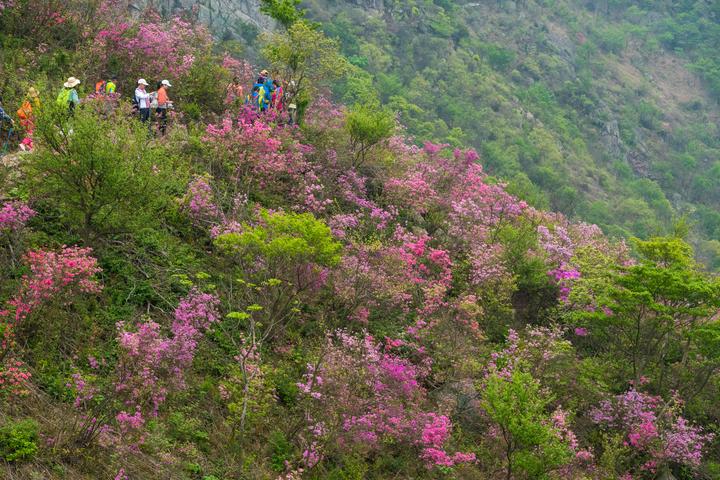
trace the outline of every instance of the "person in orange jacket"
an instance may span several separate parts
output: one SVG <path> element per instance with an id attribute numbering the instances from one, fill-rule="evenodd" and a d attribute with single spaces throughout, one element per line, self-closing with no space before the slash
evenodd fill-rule
<path id="1" fill-rule="evenodd" d="M 25 100 L 21 106 L 16 112 L 21 125 L 28 135 L 32 135 L 34 128 L 34 109 L 39 108 L 40 104 L 38 91 L 33 87 L 29 87 Z"/>
<path id="2" fill-rule="evenodd" d="M 167 91 L 171 85 L 168 80 L 162 80 L 161 85 L 157 92 L 157 108 L 156 112 L 159 119 L 159 130 L 162 135 L 165 135 L 167 127 L 167 112 L 169 108 L 172 108 L 172 103 L 169 99 Z"/>

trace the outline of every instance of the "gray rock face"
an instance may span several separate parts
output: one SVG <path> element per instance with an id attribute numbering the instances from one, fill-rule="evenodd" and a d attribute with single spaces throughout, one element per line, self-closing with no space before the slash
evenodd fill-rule
<path id="1" fill-rule="evenodd" d="M 603 132 L 603 142 L 608 152 L 615 158 L 621 158 L 623 154 L 622 143 L 623 143 L 620 135 L 619 126 L 617 120 L 612 119 L 607 123 L 605 125 L 605 129 Z"/>
<path id="2" fill-rule="evenodd" d="M 185 11 L 191 11 L 195 13 L 200 21 L 208 25 L 214 34 L 219 37 L 228 35 L 236 37 L 242 37 L 242 31 L 249 24 L 262 31 L 268 31 L 276 28 L 273 20 L 260 12 L 260 0 L 129 0 L 128 7 L 131 11 L 139 13 L 148 7 L 153 7 L 165 17 Z"/>

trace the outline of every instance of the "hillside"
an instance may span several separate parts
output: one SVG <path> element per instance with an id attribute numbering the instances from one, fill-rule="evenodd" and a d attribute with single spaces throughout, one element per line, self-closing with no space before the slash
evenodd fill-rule
<path id="1" fill-rule="evenodd" d="M 464 5 L 463 30 L 448 16 L 460 5 L 396 2 L 308 4 L 304 14 L 296 0 L 263 1 L 277 28 L 259 35 L 250 27 L 244 46 L 228 36 L 210 34 L 198 8 L 161 11 L 116 1 L 0 0 L 0 104 L 15 123 L 3 122 L 0 167 L 0 480 L 361 480 L 410 479 L 497 480 L 720 480 L 720 279 L 697 261 L 692 243 L 705 244 L 680 223 L 671 229 L 674 211 L 648 177 L 675 153 L 644 164 L 645 173 L 619 167 L 641 143 L 649 154 L 675 138 L 642 126 L 626 139 L 623 101 L 632 112 L 644 75 L 681 56 L 656 53 L 657 64 L 634 65 L 630 53 L 596 53 L 605 75 L 583 77 L 606 89 L 587 101 L 608 104 L 593 125 L 592 107 L 582 116 L 561 99 L 559 81 L 577 54 L 569 14 L 535 10 L 538 28 L 553 18 L 553 45 L 566 44 L 568 63 L 548 71 L 546 53 L 512 53 L 532 43 L 504 37 L 532 18 L 506 6 Z M 714 114 L 709 90 L 677 86 L 697 80 L 680 67 L 673 80 L 660 80 L 641 97 L 668 108 L 662 119 L 677 131 Z M 465 77 L 479 88 L 471 94 L 478 110 L 447 95 L 442 103 L 427 101 L 437 87 Z M 264 68 L 270 70 L 288 94 L 267 105 L 263 94 L 242 100 Z M 636 206 L 634 223 L 617 216 L 624 201 Z M 605 143 L 616 145 L 618 160 L 594 156 Z M 611 219 L 600 227 L 579 219 L 595 212 Z M 145 97 L 157 88 L 159 110 L 150 111 Z M 687 139 L 692 148 L 711 150 L 700 136 Z M 617 237 L 641 226 L 644 240 Z M 526 81 L 531 58 L 538 62 L 535 82 Z M 618 126 L 601 139 L 614 115 Z M 531 185 L 545 176 L 556 183 Z"/>
<path id="2" fill-rule="evenodd" d="M 381 100 L 400 113 L 401 121 L 416 138 L 475 146 L 482 153 L 488 172 L 509 182 L 509 189 L 538 207 L 549 208 L 598 224 L 611 236 L 647 236 L 672 231 L 672 224 L 684 216 L 690 223 L 703 260 L 717 268 L 720 150 L 718 65 L 714 53 L 720 45 L 719 8 L 712 2 L 652 2 L 511 1 L 481 2 L 419 0 L 411 2 L 372 1 L 338 2 L 315 0 L 302 3 L 327 34 L 340 40 L 344 54 L 368 76 L 357 71 L 355 80 L 339 92 L 347 103 L 366 98 L 368 88 L 378 90 Z"/>

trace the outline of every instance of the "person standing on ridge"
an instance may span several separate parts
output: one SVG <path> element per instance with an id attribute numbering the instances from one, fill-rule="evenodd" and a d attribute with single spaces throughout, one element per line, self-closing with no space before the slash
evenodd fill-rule
<path id="1" fill-rule="evenodd" d="M 104 95 L 106 92 L 106 87 L 107 83 L 106 80 L 99 80 L 95 85 L 95 93 L 97 94 Z"/>
<path id="2" fill-rule="evenodd" d="M 20 124 L 26 132 L 28 136 L 32 135 L 34 128 L 34 109 L 40 108 L 40 102 L 38 92 L 34 87 L 29 87 L 25 100 L 17 111 L 17 115 L 20 121 Z"/>
<path id="3" fill-rule="evenodd" d="M 284 105 L 284 90 L 280 81 L 276 80 L 273 80 L 274 90 L 272 94 L 272 107 L 279 112 L 283 111 Z"/>
<path id="4" fill-rule="evenodd" d="M 79 96 L 76 88 L 81 82 L 80 80 L 72 76 L 63 84 L 63 90 L 59 94 L 57 98 L 57 103 L 62 106 L 67 108 L 71 116 L 74 112 L 75 108 L 80 102 Z"/>
<path id="5" fill-rule="evenodd" d="M 114 75 L 106 84 L 105 89 L 105 93 L 108 94 L 112 94 L 116 93 L 116 88 L 117 90 L 116 83 L 117 79 Z"/>
<path id="6" fill-rule="evenodd" d="M 159 120 L 159 131 L 164 137 L 167 127 L 167 112 L 169 108 L 172 108 L 172 103 L 169 99 L 167 91 L 172 86 L 168 80 L 164 79 L 161 83 L 161 85 L 157 92 L 157 112 Z"/>
<path id="7" fill-rule="evenodd" d="M 244 90 L 239 78 L 235 76 L 230 84 L 226 88 L 226 104 L 232 106 L 236 106 L 244 97 Z"/>
<path id="8" fill-rule="evenodd" d="M 138 108 L 140 120 L 144 123 L 148 121 L 150 114 L 150 94 L 146 91 L 146 87 L 150 84 L 144 79 L 142 78 L 137 81 L 137 87 L 135 91 L 135 98 Z"/>
<path id="9" fill-rule="evenodd" d="M 288 121 L 289 125 L 296 125 L 298 121 L 298 113 L 296 99 L 298 92 L 297 85 L 295 81 L 291 80 L 288 85 L 288 90 L 286 94 L 290 102 L 287 107 L 288 109 Z"/>
<path id="10" fill-rule="evenodd" d="M 260 112 L 266 111 L 268 107 L 267 94 L 264 84 L 259 83 L 255 85 L 256 99 L 256 104 Z"/>
<path id="11" fill-rule="evenodd" d="M 259 76 L 256 82 L 258 84 L 264 84 L 269 76 L 268 70 L 264 69 L 260 71 Z"/>
<path id="12" fill-rule="evenodd" d="M 2 100 L 0 97 L 0 122 L 6 122 L 11 124 L 15 124 L 12 118 L 6 113 L 2 106 Z"/>
<path id="13" fill-rule="evenodd" d="M 264 85 L 263 83 L 265 94 L 265 98 L 266 110 L 273 106 L 273 94 L 275 90 L 275 86 L 274 82 L 270 76 L 268 75 L 265 80 Z"/>

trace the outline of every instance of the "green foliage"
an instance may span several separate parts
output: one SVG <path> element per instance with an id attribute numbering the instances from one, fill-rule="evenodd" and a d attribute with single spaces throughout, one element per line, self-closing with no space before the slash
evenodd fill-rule
<path id="1" fill-rule="evenodd" d="M 372 148 L 388 138 L 393 134 L 395 127 L 395 119 L 393 114 L 390 110 L 371 104 L 357 104 L 347 113 L 345 126 L 350 138 L 352 147 L 355 152 L 355 165 L 359 165 L 364 164 L 368 153 Z"/>
<path id="2" fill-rule="evenodd" d="M 654 238 L 648 241 L 635 240 L 635 247 L 640 257 L 639 263 L 623 269 L 614 276 L 603 300 L 607 303 L 612 313 L 576 314 L 581 318 L 585 317 L 613 347 L 608 353 L 626 361 L 619 366 L 626 376 L 640 382 L 641 376 L 657 384 L 657 388 L 663 388 L 672 377 L 690 390 L 705 388 L 701 379 L 686 378 L 685 372 L 713 368 L 718 359 L 715 353 L 717 347 L 714 322 L 708 321 L 720 305 L 720 281 L 702 271 L 693 258 L 692 248 L 679 238 Z M 700 351 L 710 354 L 707 362 L 693 353 Z"/>
<path id="3" fill-rule="evenodd" d="M 514 371 L 509 379 L 502 378 L 496 375 L 489 377 L 485 386 L 481 393 L 482 397 L 481 404 L 488 417 L 498 428 L 501 434 L 499 439 L 501 447 L 506 478 L 542 478 L 546 474 L 569 462 L 572 457 L 571 450 L 559 437 L 551 424 L 550 417 L 546 410 L 551 399 L 544 395 L 539 384 L 529 373 Z"/>
<path id="4" fill-rule="evenodd" d="M 289 81 L 295 81 L 297 94 L 300 97 L 313 95 L 319 87 L 344 76 L 349 68 L 348 62 L 340 53 L 338 43 L 314 28 L 307 21 L 297 21 L 290 26 L 286 33 L 274 33 L 263 37 L 263 54 L 270 62 L 274 70 L 280 73 L 280 78 Z"/>
<path id="5" fill-rule="evenodd" d="M 515 52 L 507 48 L 502 47 L 501 45 L 490 43 L 481 43 L 479 46 L 479 50 L 482 56 L 486 58 L 489 64 L 495 69 L 499 71 L 507 71 L 516 60 L 516 56 Z"/>
<path id="6" fill-rule="evenodd" d="M 156 213 L 171 203 L 170 190 L 183 179 L 177 170 L 171 173 L 172 154 L 163 146 L 154 145 L 149 142 L 147 128 L 119 109 L 105 117 L 89 108 L 79 108 L 71 118 L 65 118 L 65 112 L 46 107 L 39 119 L 36 135 L 39 147 L 28 164 L 29 177 L 35 180 L 34 192 L 47 203 L 48 207 L 62 211 L 62 223 L 69 228 L 76 228 L 87 239 L 110 232 L 150 225 L 157 221 Z"/>
<path id="7" fill-rule="evenodd" d="M 195 120 L 202 118 L 212 118 L 211 115 L 218 115 L 224 112 L 225 106 L 226 87 L 231 81 L 231 74 L 219 64 L 216 58 L 206 56 L 201 58 L 197 58 L 182 83 L 178 85 L 177 97 L 174 102 L 179 105 L 182 111 Z M 194 111 L 199 108 L 199 112 Z"/>
<path id="8" fill-rule="evenodd" d="M 261 12 L 265 13 L 277 21 L 286 29 L 290 28 L 295 23 L 305 16 L 305 10 L 300 10 L 296 7 L 301 4 L 301 0 L 261 0 Z"/>
<path id="9" fill-rule="evenodd" d="M 195 418 L 189 418 L 181 412 L 172 412 L 168 418 L 168 422 L 170 429 L 170 435 L 177 440 L 183 442 L 191 442 L 197 444 L 203 449 L 207 447 L 209 440 L 209 434 L 204 430 L 200 421 Z"/>
<path id="10" fill-rule="evenodd" d="M 287 439 L 285 435 L 282 431 L 273 431 L 269 438 L 269 445 L 272 450 L 271 459 L 271 465 L 274 471 L 279 472 L 285 471 L 287 462 L 292 460 L 294 453 L 294 449 L 291 443 Z"/>
<path id="11" fill-rule="evenodd" d="M 261 258 L 271 263 L 280 262 L 286 264 L 314 263 L 324 266 L 335 266 L 340 260 L 341 245 L 333 239 L 330 229 L 322 220 L 318 220 L 310 213 L 271 213 L 264 211 L 260 213 L 261 223 L 256 226 L 244 225 L 242 233 L 229 233 L 221 235 L 214 242 L 222 251 L 237 254 L 250 261 L 256 258 Z"/>
<path id="12" fill-rule="evenodd" d="M 0 458 L 7 462 L 27 461 L 33 458 L 38 450 L 37 442 L 39 441 L 38 428 L 38 423 L 29 419 L 16 422 L 10 422 L 0 427 Z"/>

